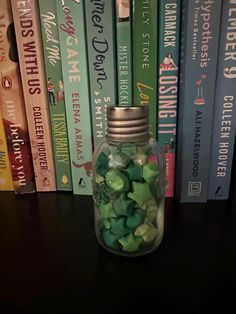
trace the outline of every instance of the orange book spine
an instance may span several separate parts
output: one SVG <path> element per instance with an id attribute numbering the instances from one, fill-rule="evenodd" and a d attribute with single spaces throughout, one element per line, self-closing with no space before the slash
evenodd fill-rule
<path id="1" fill-rule="evenodd" d="M 0 113 L 0 191 L 13 191 L 13 183 L 11 173 L 10 165 L 7 147 L 6 138 L 2 119 L 1 112 Z"/>
<path id="2" fill-rule="evenodd" d="M 54 161 L 48 108 L 48 102 L 47 98 L 42 45 L 39 17 L 38 0 L 29 0 L 25 1 L 11 0 L 13 16 L 15 27 L 22 81 L 29 132 L 31 147 L 34 170 L 35 174 L 36 188 L 38 192 L 51 191 L 55 191 L 56 187 Z"/>
<path id="3" fill-rule="evenodd" d="M 1 0 L 1 12 L 0 21 L 1 41 L 0 45 L 3 53 L 0 59 L 0 82 L 0 96 L 1 100 L 0 105 L 6 137 L 9 157 L 11 167 L 14 189 L 16 193 L 30 193 L 35 192 L 35 183 L 33 166 L 28 133 L 28 129 L 25 112 L 25 106 L 21 81 L 16 44 L 15 43 L 15 36 L 10 2 L 7 0 Z"/>

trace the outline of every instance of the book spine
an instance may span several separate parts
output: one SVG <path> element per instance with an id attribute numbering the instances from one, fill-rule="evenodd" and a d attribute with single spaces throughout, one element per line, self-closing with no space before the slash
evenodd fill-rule
<path id="1" fill-rule="evenodd" d="M 233 158 L 236 126 L 236 65 L 235 61 L 236 51 L 236 1 L 230 0 L 224 0 L 222 6 L 222 16 L 218 62 L 217 79 L 215 101 L 214 120 L 212 138 L 211 158 L 209 180 L 208 199 L 219 200 L 228 199 L 229 195 L 230 183 Z"/>
<path id="2" fill-rule="evenodd" d="M 62 67 L 65 89 L 65 96 L 67 119 L 70 152 L 71 156 L 72 186 L 74 194 L 87 195 L 92 195 L 91 171 L 92 165 L 92 148 L 91 129 L 90 110 L 89 87 L 87 61 L 87 49 L 85 39 L 85 28 L 84 1 L 73 1 L 65 0 L 56 2 L 58 18 L 58 24 L 62 61 Z"/>
<path id="3" fill-rule="evenodd" d="M 165 154 L 166 160 L 166 180 L 167 184 L 166 191 L 166 197 L 174 197 L 175 163 L 176 139 L 177 102 L 178 104 L 178 87 L 179 65 L 179 50 L 180 12 L 181 0 L 161 0 L 159 3 L 159 26 L 158 65 L 159 69 L 158 82 L 158 94 L 157 109 L 158 113 L 157 126 L 157 136 L 158 142 Z"/>
<path id="4" fill-rule="evenodd" d="M 56 189 L 54 161 L 52 151 L 52 147 L 48 109 L 46 94 L 46 86 L 43 59 L 42 43 L 41 41 L 38 8 L 38 0 L 18 1 L 11 0 L 14 19 L 18 49 L 21 73 L 26 111 L 31 145 L 31 149 L 36 183 L 36 188 L 38 192 L 55 191 Z"/>
<path id="5" fill-rule="evenodd" d="M 134 105 L 148 105 L 150 110 L 149 118 L 150 128 L 150 135 L 155 139 L 157 135 L 156 123 L 157 109 L 157 34 L 158 16 L 157 5 L 158 1 L 154 0 L 147 1 L 145 0 L 133 0 L 132 15 L 132 19 L 133 53 L 133 101 Z"/>
<path id="6" fill-rule="evenodd" d="M 117 55 L 117 67 L 118 89 L 118 104 L 124 106 L 128 106 L 132 105 L 132 57 L 131 26 L 131 5 L 130 0 L 126 1 L 122 1 L 116 0 L 116 33 Z"/>
<path id="7" fill-rule="evenodd" d="M 41 27 L 45 69 L 46 74 L 47 90 L 52 135 L 52 139 L 55 163 L 57 187 L 58 190 L 67 191 L 72 191 L 72 184 L 70 162 L 69 148 L 67 127 L 64 94 L 64 87 L 62 74 L 58 27 L 57 23 L 56 8 L 55 0 L 39 0 L 40 19 Z"/>
<path id="8" fill-rule="evenodd" d="M 97 1 L 85 1 L 86 21 L 86 31 L 87 47 L 89 67 L 90 92 L 91 102 L 91 109 L 93 132 L 93 137 L 94 149 L 101 140 L 105 138 L 106 128 L 106 107 L 112 105 L 116 105 L 116 96 L 117 92 L 116 83 L 116 65 L 115 42 L 115 27 L 114 6 L 114 2 L 109 0 L 105 0 L 101 2 Z M 93 23 L 95 19 L 98 23 Z"/>
<path id="9" fill-rule="evenodd" d="M 2 116 L 0 110 L 0 191 L 12 191 L 14 190 L 10 164 L 7 146 L 6 137 L 3 124 Z"/>
<path id="10" fill-rule="evenodd" d="M 183 0 L 183 6 L 185 9 L 185 21 L 182 28 L 185 43 L 183 45 L 185 51 L 181 51 L 181 62 L 180 71 L 181 71 L 179 108 L 178 119 L 179 123 L 178 128 L 177 155 L 177 177 L 176 194 L 181 202 L 206 202 L 207 198 L 208 180 L 210 161 L 211 137 L 215 88 L 220 23 L 221 9 L 221 1 L 216 1 L 202 0 L 198 1 L 192 0 L 187 1 Z"/>
<path id="11" fill-rule="evenodd" d="M 11 9 L 11 3 L 7 0 L 2 0 L 1 5 L 2 13 L 0 17 L 1 43 L 0 41 L 2 55 L 0 62 L 0 79 L 1 83 L 0 88 L 0 108 L 2 113 L 3 123 L 6 135 L 9 158 L 10 162 L 14 188 L 15 192 L 23 194 L 35 192 L 35 183 L 31 152 L 25 110 L 25 106 L 18 61 L 17 47 L 15 41 L 15 34 Z"/>

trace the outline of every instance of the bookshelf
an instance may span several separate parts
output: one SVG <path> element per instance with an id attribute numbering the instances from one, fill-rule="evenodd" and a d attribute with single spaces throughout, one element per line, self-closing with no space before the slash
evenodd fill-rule
<path id="1" fill-rule="evenodd" d="M 115 256 L 101 248 L 95 237 L 93 217 L 93 201 L 91 196 L 78 196 L 68 192 L 37 193 L 26 195 L 16 195 L 12 192 L 0 192 L 0 246 L 1 250 L 0 267 L 1 286 L 0 291 L 0 313 L 105 313 L 109 314 L 124 313 L 149 313 L 153 312 L 166 313 L 211 313 L 218 310 L 228 312 L 234 305 L 236 274 L 235 270 L 236 260 L 235 242 L 236 238 L 236 161 L 231 175 L 233 180 L 228 201 L 209 201 L 204 204 L 182 204 L 172 199 L 166 199 L 164 237 L 160 247 L 150 255 L 134 259 Z"/>

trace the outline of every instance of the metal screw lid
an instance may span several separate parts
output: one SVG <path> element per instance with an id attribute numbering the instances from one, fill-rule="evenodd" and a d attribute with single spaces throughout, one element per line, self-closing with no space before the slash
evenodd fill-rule
<path id="1" fill-rule="evenodd" d="M 149 120 L 148 116 L 149 114 L 149 110 L 148 106 L 129 106 L 131 107 L 123 106 L 107 106 L 107 132 L 106 137 L 111 140 L 124 142 L 129 141 L 135 142 L 148 140 L 149 136 L 148 128 L 149 126 Z"/>

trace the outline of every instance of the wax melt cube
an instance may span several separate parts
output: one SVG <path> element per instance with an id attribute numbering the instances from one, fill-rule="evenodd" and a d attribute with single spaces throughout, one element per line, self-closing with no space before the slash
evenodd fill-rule
<path id="1" fill-rule="evenodd" d="M 125 169 L 125 172 L 130 180 L 135 180 L 137 181 L 142 179 L 142 167 L 140 165 L 132 163 L 130 163 L 128 167 L 128 168 Z"/>
<path id="2" fill-rule="evenodd" d="M 143 223 L 145 216 L 145 211 L 141 209 L 136 209 L 133 215 L 129 217 L 128 217 L 126 222 L 128 227 L 131 228 L 135 228 L 141 224 Z"/>
<path id="3" fill-rule="evenodd" d="M 128 216 L 132 215 L 133 211 L 134 203 L 132 200 L 127 197 L 125 193 L 123 193 L 113 202 L 113 206 L 115 211 L 118 216 L 122 215 L 124 216 Z"/>
<path id="4" fill-rule="evenodd" d="M 112 234 L 110 230 L 108 229 L 104 229 L 102 235 L 103 233 L 103 238 L 107 246 L 112 247 L 117 246 L 115 245 L 119 243 L 118 242 L 119 236 Z"/>
<path id="5" fill-rule="evenodd" d="M 104 176 L 105 174 L 108 170 L 108 159 L 107 155 L 103 152 L 98 156 L 95 167 L 96 169 L 97 174 L 101 175 L 99 176 Z"/>
<path id="6" fill-rule="evenodd" d="M 129 181 L 127 177 L 119 170 L 115 168 L 116 169 L 111 169 L 106 173 L 105 177 L 107 185 L 115 191 L 125 191 L 129 189 Z"/>
<path id="7" fill-rule="evenodd" d="M 155 164 L 145 164 L 143 167 L 143 178 L 144 178 L 146 182 L 151 183 L 149 182 L 154 182 L 157 177 L 159 174 L 159 167 Z"/>
<path id="8" fill-rule="evenodd" d="M 104 203 L 102 201 L 99 207 L 99 211 L 100 211 L 101 218 L 107 219 L 108 218 L 113 218 L 117 217 L 117 216 L 113 208 L 112 203 Z"/>
<path id="9" fill-rule="evenodd" d="M 140 246 L 143 242 L 143 241 L 142 237 L 137 237 L 132 234 L 134 233 L 130 233 L 130 234 L 126 236 L 119 239 L 118 241 L 122 246 L 123 251 L 128 252 L 133 252 L 138 251 Z"/>
<path id="10" fill-rule="evenodd" d="M 154 197 L 153 196 L 150 191 L 149 187 L 147 183 L 142 183 L 133 181 L 132 186 L 133 192 L 129 192 L 128 195 L 128 197 L 132 199 L 133 199 L 141 208 L 143 204 L 150 199 Z"/>
<path id="11" fill-rule="evenodd" d="M 111 231 L 112 233 L 121 237 L 131 232 L 130 228 L 128 228 L 126 224 L 126 220 L 123 216 L 122 218 L 112 219 L 111 220 Z"/>

